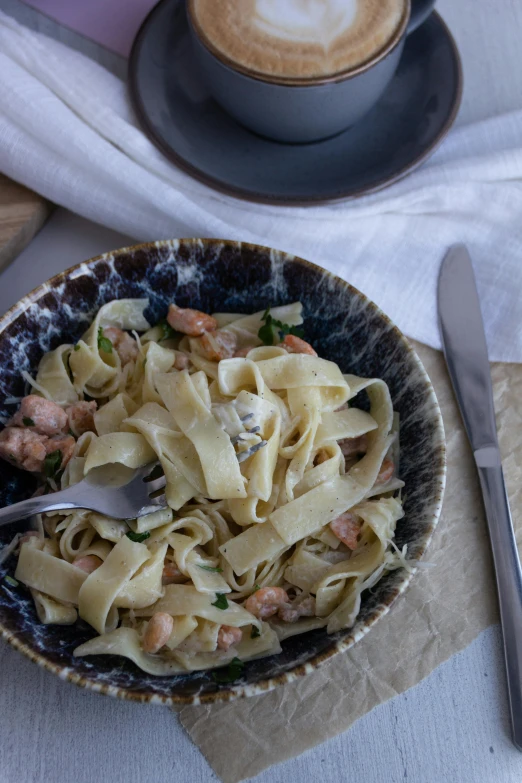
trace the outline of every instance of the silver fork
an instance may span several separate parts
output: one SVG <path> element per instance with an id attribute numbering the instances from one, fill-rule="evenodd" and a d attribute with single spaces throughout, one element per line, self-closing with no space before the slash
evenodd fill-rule
<path id="1" fill-rule="evenodd" d="M 66 489 L 47 495 L 31 498 L 9 506 L 0 510 L 0 526 L 43 512 L 76 509 L 88 509 L 118 519 L 135 519 L 166 507 L 165 489 L 166 481 L 165 476 L 151 479 L 151 472 L 159 465 L 156 461 L 136 470 L 120 465 L 103 466 L 91 470 L 82 481 Z"/>

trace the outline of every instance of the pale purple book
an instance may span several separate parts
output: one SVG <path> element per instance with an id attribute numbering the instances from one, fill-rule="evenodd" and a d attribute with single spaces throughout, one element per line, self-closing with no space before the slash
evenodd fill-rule
<path id="1" fill-rule="evenodd" d="M 53 19 L 95 41 L 113 51 L 125 57 L 129 55 L 132 42 L 143 20 L 158 0 L 25 0 L 25 2 Z"/>

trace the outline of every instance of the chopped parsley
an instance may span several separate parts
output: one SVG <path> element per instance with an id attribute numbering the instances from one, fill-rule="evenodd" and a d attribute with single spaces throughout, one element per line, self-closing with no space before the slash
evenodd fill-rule
<path id="1" fill-rule="evenodd" d="M 258 626 L 252 626 L 251 633 L 250 635 L 251 639 L 259 638 L 262 635 L 257 627 Z"/>
<path id="2" fill-rule="evenodd" d="M 75 344 L 74 349 L 75 353 L 76 352 L 80 350 L 80 346 L 79 344 Z"/>
<path id="3" fill-rule="evenodd" d="M 225 594 L 220 593 L 216 593 L 216 601 L 210 605 L 212 605 L 221 610 L 225 610 L 229 607 L 228 601 Z"/>
<path id="4" fill-rule="evenodd" d="M 261 319 L 264 323 L 258 331 L 258 336 L 264 345 L 274 345 L 274 329 L 278 329 L 280 341 L 282 341 L 285 335 L 294 335 L 301 338 L 304 336 L 304 330 L 299 327 L 283 323 L 270 315 L 270 308 L 267 308 Z"/>
<path id="5" fill-rule="evenodd" d="M 212 678 L 217 683 L 229 683 L 234 681 L 242 675 L 245 663 L 235 656 L 226 669 L 221 671 L 212 672 Z"/>
<path id="6" fill-rule="evenodd" d="M 150 532 L 148 531 L 141 533 L 136 533 L 132 531 L 128 531 L 126 534 L 129 539 L 134 542 L 139 543 L 143 542 L 150 537 Z"/>
<path id="7" fill-rule="evenodd" d="M 23 416 L 23 422 L 24 426 L 29 427 L 35 426 L 34 421 L 32 418 Z"/>
<path id="8" fill-rule="evenodd" d="M 209 572 L 216 573 L 222 573 L 223 569 L 219 567 L 214 567 L 198 564 L 199 567 L 204 570 Z"/>
<path id="9" fill-rule="evenodd" d="M 261 589 L 260 585 L 256 583 L 253 587 L 253 592 L 256 592 Z"/>
<path id="10" fill-rule="evenodd" d="M 159 321 L 156 325 L 162 329 L 164 335 L 160 339 L 160 341 L 164 340 L 171 339 L 175 337 L 176 333 L 172 328 L 165 318 Z"/>
<path id="11" fill-rule="evenodd" d="M 44 475 L 48 478 L 59 480 L 61 476 L 60 470 L 62 463 L 63 456 L 61 450 L 55 450 L 45 457 L 43 468 Z"/>
<path id="12" fill-rule="evenodd" d="M 6 577 L 5 575 L 4 581 L 8 584 L 13 587 L 17 587 L 19 586 L 19 582 L 11 576 L 7 575 Z"/>
<path id="13" fill-rule="evenodd" d="M 112 353 L 113 347 L 112 342 L 108 338 L 103 335 L 103 331 L 102 327 L 99 327 L 98 332 L 97 340 L 99 349 L 106 353 Z"/>

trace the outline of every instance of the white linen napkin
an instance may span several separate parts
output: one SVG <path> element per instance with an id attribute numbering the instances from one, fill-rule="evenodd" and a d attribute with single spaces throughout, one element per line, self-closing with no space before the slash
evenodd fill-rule
<path id="1" fill-rule="evenodd" d="M 407 335 L 435 347 L 440 347 L 436 315 L 436 283 L 439 265 L 448 245 L 465 241 L 474 261 L 492 360 L 522 362 L 522 112 L 510 113 L 453 130 L 432 159 L 406 179 L 380 193 L 345 203 L 304 208 L 257 205 L 219 194 L 196 181 L 168 162 L 141 132 L 130 108 L 125 84 L 95 62 L 53 40 L 25 28 L 0 11 L 0 171 L 58 203 L 94 221 L 143 240 L 197 236 L 237 239 L 265 244 L 300 255 L 335 272 L 372 298 Z"/>

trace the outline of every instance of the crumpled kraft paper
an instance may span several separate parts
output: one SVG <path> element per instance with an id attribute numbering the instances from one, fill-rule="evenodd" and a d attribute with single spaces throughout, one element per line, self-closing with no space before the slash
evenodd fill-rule
<path id="1" fill-rule="evenodd" d="M 267 767 L 292 757 L 348 729 L 353 722 L 379 704 L 415 685 L 448 658 L 468 645 L 485 628 L 498 620 L 497 598 L 487 531 L 473 459 L 456 406 L 442 354 L 420 344 L 414 345 L 432 380 L 443 414 L 448 450 L 448 478 L 442 516 L 424 560 L 434 566 L 419 569 L 407 591 L 398 598 L 391 611 L 352 649 L 333 658 L 312 674 L 262 695 L 227 703 L 184 708 L 179 712 L 182 724 L 224 783 L 234 783 L 257 774 Z M 522 538 L 522 364 L 492 364 L 492 373 L 501 452 L 519 548 Z"/>

